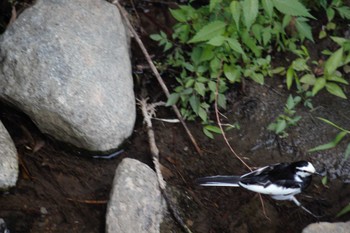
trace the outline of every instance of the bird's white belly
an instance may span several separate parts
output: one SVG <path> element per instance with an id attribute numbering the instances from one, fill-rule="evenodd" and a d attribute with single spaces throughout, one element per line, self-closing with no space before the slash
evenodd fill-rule
<path id="1" fill-rule="evenodd" d="M 300 193 L 300 189 L 292 188 L 286 188 L 272 184 L 269 185 L 265 187 L 260 185 L 247 185 L 240 182 L 239 185 L 242 187 L 251 191 L 263 194 L 270 195 L 274 198 L 279 200 L 288 199 L 290 198 L 287 196 L 294 195 Z M 283 198 L 283 196 L 285 196 L 287 197 Z M 274 197 L 275 195 L 276 197 L 276 198 Z"/>

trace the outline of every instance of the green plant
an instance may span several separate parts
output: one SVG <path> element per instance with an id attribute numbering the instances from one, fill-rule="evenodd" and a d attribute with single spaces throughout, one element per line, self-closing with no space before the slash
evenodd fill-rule
<path id="1" fill-rule="evenodd" d="M 290 94 L 285 105 L 284 110 L 284 114 L 280 114 L 276 120 L 268 126 L 268 130 L 275 132 L 278 136 L 285 137 L 289 135 L 286 131 L 287 127 L 294 126 L 301 118 L 301 116 L 295 116 L 296 110 L 295 112 L 295 108 L 300 101 L 301 101 L 301 97 L 299 96 L 294 97 Z"/>
<path id="2" fill-rule="evenodd" d="M 193 119 L 198 115 L 204 124 L 210 124 L 208 114 L 210 107 L 214 100 L 216 91 L 218 91 L 218 105 L 222 108 L 226 108 L 226 99 L 225 92 L 235 83 L 239 83 L 245 78 L 249 78 L 260 84 L 264 83 L 265 77 L 285 71 L 279 67 L 272 69 L 271 64 L 271 57 L 268 52 L 273 48 L 284 50 L 293 47 L 297 41 L 301 41 L 306 38 L 313 41 L 311 29 L 307 22 L 312 16 L 304 6 L 297 0 L 242 0 L 238 1 L 224 0 L 211 0 L 209 4 L 196 9 L 189 5 L 182 5 L 177 9 L 169 10 L 178 23 L 174 26 L 171 38 L 166 37 L 165 33 L 150 36 L 164 46 L 164 51 L 170 51 L 166 62 L 169 66 L 177 68 L 180 72 L 175 75 L 178 85 L 173 91 L 166 105 L 179 104 L 181 107 L 181 113 L 187 119 Z M 223 74 L 221 78 L 217 89 L 216 82 L 219 74 Z M 291 31 L 290 35 L 286 31 Z"/>
<path id="3" fill-rule="evenodd" d="M 309 65 L 310 56 L 306 47 L 302 46 L 294 52 L 299 57 L 294 60 L 287 70 L 286 77 L 287 87 L 289 90 L 294 82 L 298 89 L 306 92 L 311 91 L 313 97 L 321 90 L 325 88 L 329 93 L 344 99 L 347 98 L 339 84 L 349 85 L 348 81 L 343 78 L 341 73 L 338 69 L 344 66 L 350 62 L 350 40 L 348 39 L 337 37 L 332 37 L 330 38 L 341 47 L 334 52 L 328 51 L 323 51 L 323 54 L 329 55 L 328 59 L 321 63 L 311 62 L 317 66 L 317 70 L 321 70 L 321 72 L 316 74 L 311 69 Z M 312 95 L 307 94 L 308 96 Z"/>
<path id="4" fill-rule="evenodd" d="M 203 128 L 203 133 L 208 137 L 212 139 L 214 139 L 214 137 L 213 133 L 217 134 L 221 134 L 222 133 L 220 128 L 216 126 L 210 125 L 205 125 Z M 238 122 L 233 123 L 235 124 L 223 124 L 221 125 L 225 127 L 225 131 L 227 131 L 231 129 L 240 129 L 240 126 Z"/>
<path id="5" fill-rule="evenodd" d="M 319 117 L 318 118 L 318 119 L 336 128 L 340 131 L 332 141 L 328 143 L 321 145 L 320 145 L 309 150 L 307 151 L 312 152 L 313 152 L 330 149 L 336 147 L 343 139 L 346 135 L 350 134 L 350 131 L 345 129 L 326 119 Z M 349 143 L 344 153 L 344 158 L 347 159 L 349 158 L 350 154 L 350 143 Z"/>
<path id="6" fill-rule="evenodd" d="M 337 213 L 336 217 L 340 217 L 350 212 L 350 202 L 348 205 L 344 207 L 341 211 Z"/>
<path id="7" fill-rule="evenodd" d="M 344 5 L 343 0 L 335 0 L 328 2 L 330 1 L 324 0 L 320 0 L 319 3 L 321 7 L 325 10 L 328 22 L 327 23 L 322 29 L 319 34 L 319 38 L 321 39 L 325 38 L 328 34 L 327 31 L 335 30 L 337 26 L 335 22 L 332 20 L 335 18 L 336 12 L 340 17 L 344 19 L 350 20 L 350 7 Z"/>

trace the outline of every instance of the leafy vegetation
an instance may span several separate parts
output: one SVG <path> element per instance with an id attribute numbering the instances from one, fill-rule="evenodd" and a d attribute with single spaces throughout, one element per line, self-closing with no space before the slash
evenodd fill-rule
<path id="1" fill-rule="evenodd" d="M 284 108 L 284 114 L 280 114 L 276 120 L 268 126 L 268 130 L 275 132 L 278 136 L 285 137 L 289 134 L 285 131 L 288 127 L 296 125 L 296 124 L 301 118 L 301 116 L 295 116 L 296 111 L 295 110 L 296 105 L 301 101 L 301 97 L 299 96 L 294 97 L 290 94 Z"/>
<path id="2" fill-rule="evenodd" d="M 347 98 L 339 84 L 344 84 L 349 85 L 348 81 L 343 78 L 341 73 L 338 69 L 350 63 L 350 40 L 338 37 L 331 37 L 332 40 L 341 47 L 334 52 L 327 50 L 323 51 L 323 54 L 329 56 L 327 60 L 321 63 L 313 62 L 316 66 L 315 73 L 308 64 L 310 57 L 307 49 L 303 46 L 294 52 L 298 56 L 288 68 L 286 78 L 287 88 L 290 89 L 294 81 L 298 89 L 306 92 L 311 91 L 313 97 L 321 90 L 325 88 L 329 93 L 344 99 Z"/>
<path id="3" fill-rule="evenodd" d="M 320 145 L 309 150 L 309 152 L 313 152 L 330 149 L 335 147 L 342 141 L 345 136 L 350 134 L 350 131 L 345 129 L 326 119 L 319 117 L 317 118 L 328 124 L 332 126 L 340 131 L 332 141 L 328 143 L 321 145 Z M 344 159 L 348 159 L 350 155 L 350 143 L 349 143 L 344 153 Z"/>
<path id="4" fill-rule="evenodd" d="M 339 69 L 350 62 L 350 40 L 338 37 L 330 37 L 340 47 L 335 51 L 323 51 L 324 56 L 328 56 L 326 60 L 312 61 L 307 48 L 301 44 L 306 39 L 314 43 L 311 27 L 308 21 L 317 19 L 309 11 L 306 6 L 317 7 L 324 10 L 327 17 L 328 24 L 335 23 L 334 16 L 338 15 L 347 20 L 350 16 L 350 8 L 346 6 L 339 0 L 328 1 L 322 0 L 316 3 L 310 1 L 287 0 L 210 0 L 208 5 L 197 8 L 187 5 L 180 5 L 178 9 L 171 9 L 170 12 L 177 22 L 174 26 L 172 35 L 166 35 L 163 31 L 150 37 L 159 43 L 167 54 L 167 60 L 162 64 L 179 71 L 173 74 L 178 84 L 174 89 L 166 105 L 178 104 L 184 117 L 189 120 L 199 117 L 204 125 L 203 131 L 207 136 L 212 137 L 212 133 L 217 133 L 218 129 L 210 127 L 211 121 L 209 115 L 210 109 L 217 92 L 218 104 L 220 108 L 226 109 L 226 93 L 234 84 L 244 82 L 245 79 L 250 79 L 261 85 L 265 83 L 265 78 L 278 74 L 286 76 L 286 85 L 289 90 L 295 86 L 306 107 L 313 108 L 311 100 L 318 92 L 324 89 L 337 97 L 346 98 L 341 85 L 348 85 L 348 81 L 343 78 Z M 267 128 L 282 136 L 286 136 L 285 129 L 294 124 L 301 118 L 294 116 L 296 103 L 292 109 L 288 98 L 284 112 Z M 287 68 L 271 66 L 271 55 L 272 51 L 293 52 L 296 56 Z M 300 97 L 296 97 L 292 100 L 300 102 Z M 219 75 L 221 81 L 216 83 Z M 333 30 L 335 26 L 327 26 Z"/>
<path id="5" fill-rule="evenodd" d="M 313 17 L 305 7 L 297 0 L 284 1 L 280 0 L 266 0 L 262 1 L 254 0 L 233 1 L 223 0 L 211 0 L 210 4 L 196 9 L 189 5 L 183 5 L 176 9 L 172 9 L 171 13 L 178 22 L 174 27 L 174 32 L 170 40 L 163 32 L 150 36 L 164 47 L 164 52 L 172 48 L 168 56 L 167 65 L 178 68 L 180 71 L 176 79 L 179 84 L 169 98 L 167 105 L 180 104 L 182 113 L 186 119 L 193 119 L 198 115 L 205 124 L 210 122 L 208 115 L 210 105 L 214 100 L 216 90 L 218 90 L 218 105 L 222 108 L 226 108 L 226 98 L 225 93 L 232 84 L 241 82 L 245 78 L 249 78 L 260 84 L 264 84 L 265 77 L 284 72 L 284 67 L 271 68 L 271 57 L 269 53 L 273 48 L 285 51 L 289 47 L 296 48 L 295 42 L 304 40 L 306 38 L 313 41 L 311 29 L 307 22 Z M 289 35 L 286 31 L 291 23 L 296 25 L 295 32 Z M 222 73 L 224 77 L 222 77 L 217 89 L 216 83 L 217 77 Z"/>
<path id="6" fill-rule="evenodd" d="M 344 207 L 336 216 L 336 217 L 340 217 L 350 212 L 350 203 Z"/>
<path id="7" fill-rule="evenodd" d="M 323 0 L 319 0 L 319 5 L 323 8 L 326 13 L 327 18 L 328 22 L 322 29 L 319 34 L 319 38 L 322 39 L 326 37 L 327 36 L 329 31 L 333 31 L 336 30 L 337 26 L 335 22 L 333 21 L 337 13 L 341 18 L 349 20 L 350 18 L 350 7 L 344 5 L 342 0 L 335 0 L 331 1 Z"/>

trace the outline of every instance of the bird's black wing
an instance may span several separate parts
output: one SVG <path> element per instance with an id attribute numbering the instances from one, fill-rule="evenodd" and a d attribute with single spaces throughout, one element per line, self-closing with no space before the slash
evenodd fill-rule
<path id="1" fill-rule="evenodd" d="M 262 185 L 267 186 L 273 182 L 280 181 L 284 182 L 283 181 L 287 182 L 287 180 L 293 180 L 293 177 L 290 177 L 290 176 L 286 171 L 289 165 L 289 163 L 277 163 L 279 164 L 275 164 L 263 167 L 241 176 L 240 182 L 244 184 L 258 184 Z"/>

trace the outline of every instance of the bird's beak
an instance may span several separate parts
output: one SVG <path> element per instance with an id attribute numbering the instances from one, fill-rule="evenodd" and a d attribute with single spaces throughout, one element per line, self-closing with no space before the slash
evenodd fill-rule
<path id="1" fill-rule="evenodd" d="M 325 171 L 321 172 L 316 172 L 316 170 L 313 174 L 320 176 L 324 176 L 325 175 Z"/>

